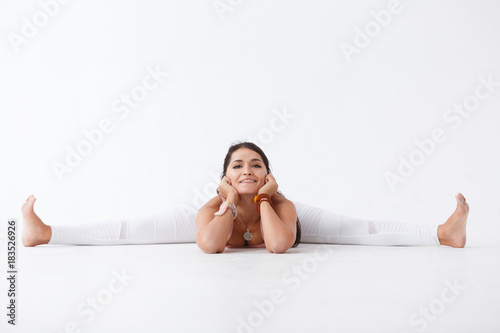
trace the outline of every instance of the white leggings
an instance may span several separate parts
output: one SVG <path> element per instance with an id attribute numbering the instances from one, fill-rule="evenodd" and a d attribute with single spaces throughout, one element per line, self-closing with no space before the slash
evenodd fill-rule
<path id="1" fill-rule="evenodd" d="M 301 203 L 294 202 L 301 225 L 301 242 L 306 243 L 350 244 L 361 245 L 405 245 L 409 246 L 440 245 L 437 233 L 437 225 L 420 225 L 382 220 L 363 220 L 340 215 L 333 212 Z M 52 236 L 48 244 L 95 245 L 148 244 L 181 243 L 194 243 L 196 227 L 195 221 L 196 211 L 192 209 L 173 208 L 162 213 L 134 219 L 112 220 L 75 225 L 61 226 L 52 226 Z"/>

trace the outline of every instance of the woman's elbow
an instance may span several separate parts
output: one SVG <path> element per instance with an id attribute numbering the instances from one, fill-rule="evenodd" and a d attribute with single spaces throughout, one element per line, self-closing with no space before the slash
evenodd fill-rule
<path id="1" fill-rule="evenodd" d="M 266 248 L 270 253 L 281 254 L 286 252 L 291 246 L 291 245 L 286 244 L 278 242 L 273 243 L 269 244 L 266 241 Z"/>
<path id="2" fill-rule="evenodd" d="M 225 244 L 223 245 L 208 241 L 208 242 L 200 240 L 197 240 L 197 244 L 200 249 L 206 253 L 211 254 L 222 253 L 225 249 Z"/>
<path id="3" fill-rule="evenodd" d="M 290 235 L 283 236 L 272 239 L 266 240 L 264 237 L 265 246 L 266 244 L 266 249 L 271 253 L 278 253 L 276 254 L 284 253 L 289 249 L 292 247 L 295 242 L 295 235 L 290 234 Z"/>
<path id="4" fill-rule="evenodd" d="M 214 254 L 221 253 L 225 250 L 215 249 L 204 249 L 202 248 L 203 251 L 208 254 Z"/>
<path id="5" fill-rule="evenodd" d="M 225 248 L 219 248 L 215 247 L 203 246 L 198 245 L 201 250 L 208 254 L 212 254 L 221 253 L 223 252 Z"/>

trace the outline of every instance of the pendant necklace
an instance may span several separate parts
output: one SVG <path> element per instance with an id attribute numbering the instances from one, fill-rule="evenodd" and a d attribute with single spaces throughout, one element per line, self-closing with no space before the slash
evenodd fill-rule
<path id="1" fill-rule="evenodd" d="M 247 241 L 251 240 L 253 236 L 252 233 L 249 232 L 249 230 L 255 222 L 257 222 L 260 218 L 260 216 L 258 216 L 257 220 L 256 220 L 247 228 L 245 224 L 237 217 L 235 218 L 238 220 L 242 223 L 247 230 L 243 236 L 246 242 Z"/>

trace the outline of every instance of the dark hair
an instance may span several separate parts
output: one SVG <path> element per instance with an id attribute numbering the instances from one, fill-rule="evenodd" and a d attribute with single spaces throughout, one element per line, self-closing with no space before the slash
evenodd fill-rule
<path id="1" fill-rule="evenodd" d="M 240 142 L 234 144 L 230 146 L 224 160 L 223 169 L 221 176 L 221 180 L 226 175 L 226 171 L 229 165 L 232 154 L 237 150 L 243 148 L 247 148 L 257 153 L 261 156 L 266 167 L 267 173 L 271 173 L 270 164 L 268 159 L 262 149 L 255 144 L 251 142 Z M 301 227 L 299 219 L 297 215 L 296 226 L 297 227 L 296 234 L 296 239 L 292 247 L 296 247 L 299 245 L 301 237 Z M 285 197 L 278 189 L 277 193 Z M 217 188 L 217 195 L 219 192 Z"/>

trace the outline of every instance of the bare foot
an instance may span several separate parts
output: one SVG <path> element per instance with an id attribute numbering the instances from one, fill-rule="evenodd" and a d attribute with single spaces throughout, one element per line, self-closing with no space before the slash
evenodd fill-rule
<path id="1" fill-rule="evenodd" d="M 455 196 L 457 203 L 457 207 L 455 211 L 448 219 L 443 225 L 439 225 L 438 230 L 438 237 L 441 245 L 445 245 L 453 247 L 462 248 L 466 245 L 466 224 L 469 211 L 469 206 L 466 202 L 465 197 L 460 193 Z"/>
<path id="2" fill-rule="evenodd" d="M 34 205 L 36 198 L 32 195 L 30 195 L 22 207 L 23 223 L 22 241 L 25 247 L 30 247 L 42 244 L 47 244 L 51 237 L 52 232 L 50 226 L 44 224 L 39 217 L 35 214 L 34 209 Z"/>

